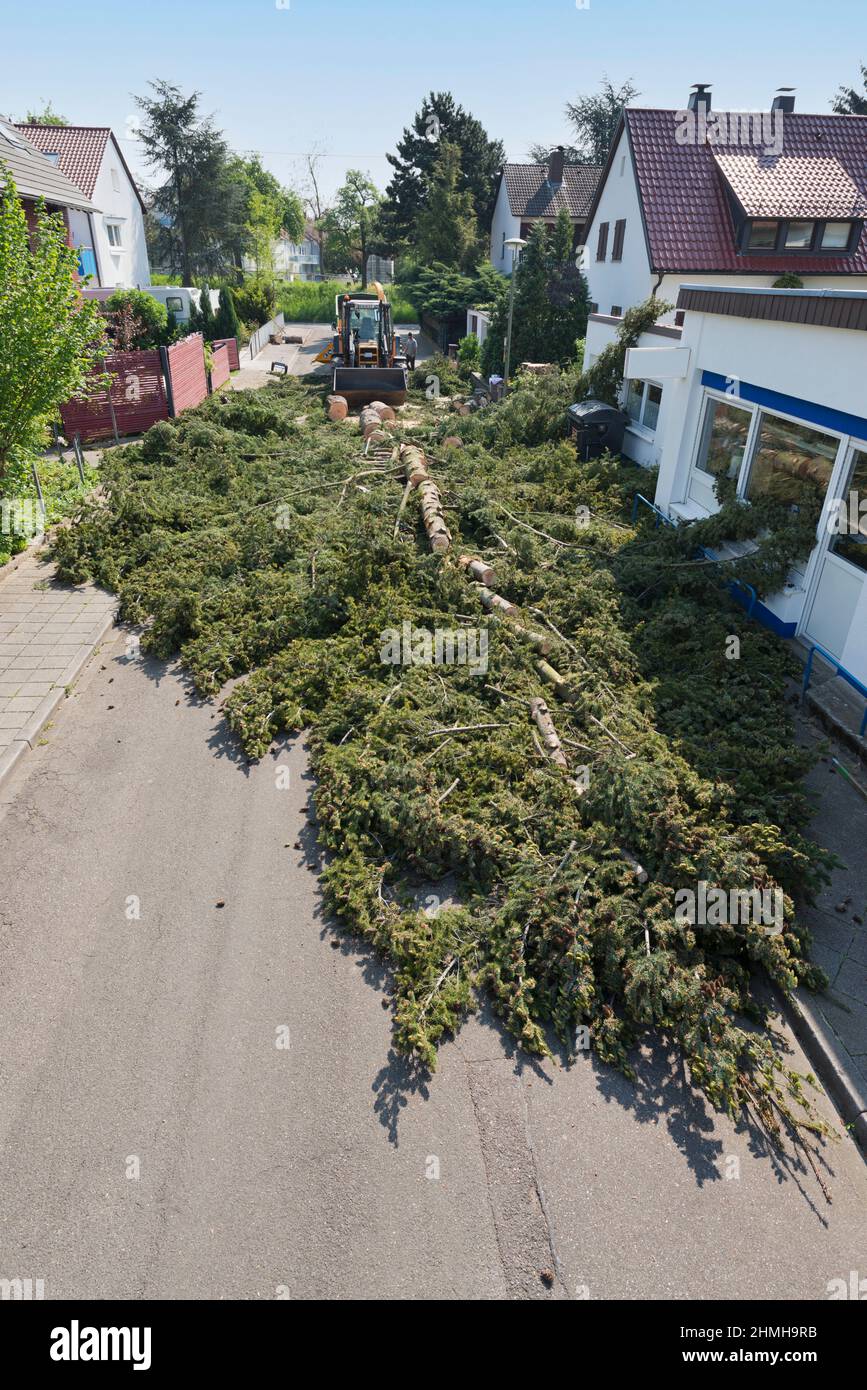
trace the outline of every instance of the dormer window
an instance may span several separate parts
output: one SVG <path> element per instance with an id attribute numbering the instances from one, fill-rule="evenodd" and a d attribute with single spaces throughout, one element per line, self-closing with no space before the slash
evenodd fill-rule
<path id="1" fill-rule="evenodd" d="M 773 250 L 776 246 L 779 227 L 776 221 L 755 221 L 750 225 L 748 237 L 748 249 L 752 251 L 757 250 Z"/>
<path id="2" fill-rule="evenodd" d="M 825 223 L 822 230 L 821 245 L 822 250 L 847 250 L 852 234 L 852 223 L 847 221 L 831 221 Z"/>
<path id="3" fill-rule="evenodd" d="M 785 250 L 809 250 L 812 245 L 815 232 L 815 225 L 814 221 L 794 220 L 787 223 L 786 227 L 784 245 Z"/>
<path id="4" fill-rule="evenodd" d="M 861 222 L 852 220 L 791 219 L 751 219 L 744 223 L 740 243 L 742 253 L 787 253 L 804 255 L 836 253 L 850 254 L 856 249 L 860 236 Z"/>

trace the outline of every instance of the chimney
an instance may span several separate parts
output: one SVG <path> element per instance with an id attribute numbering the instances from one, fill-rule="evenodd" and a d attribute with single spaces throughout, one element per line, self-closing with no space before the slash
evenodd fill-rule
<path id="1" fill-rule="evenodd" d="M 785 113 L 792 113 L 795 109 L 795 88 L 783 87 L 777 89 L 777 94 L 774 96 L 771 107 L 771 111 L 779 111 Z"/>
<path id="2" fill-rule="evenodd" d="M 688 110 L 693 111 L 697 111 L 703 107 L 706 113 L 710 111 L 711 105 L 711 84 L 695 83 L 688 99 Z"/>
<path id="3" fill-rule="evenodd" d="M 551 152 L 549 159 L 547 180 L 550 184 L 555 185 L 561 184 L 563 180 L 564 157 L 565 151 L 562 145 Z"/>

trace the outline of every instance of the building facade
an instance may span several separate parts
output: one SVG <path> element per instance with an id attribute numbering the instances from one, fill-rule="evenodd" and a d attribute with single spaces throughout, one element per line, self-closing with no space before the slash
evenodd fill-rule
<path id="1" fill-rule="evenodd" d="M 664 387 L 654 431 L 659 469 L 655 503 L 672 521 L 686 522 L 706 517 L 719 509 L 714 480 L 721 474 L 735 482 L 738 496 L 746 503 L 767 495 L 798 508 L 807 492 L 820 511 L 812 553 L 792 568 L 783 591 L 763 599 L 764 616 L 778 632 L 819 646 L 862 682 L 867 683 L 867 394 L 867 293 L 842 289 L 776 290 L 765 288 L 696 285 L 682 287 L 677 302 L 684 324 L 664 338 L 649 332 L 627 355 L 626 372 L 637 398 L 653 382 Z M 735 543 L 721 547 L 718 558 L 734 558 L 744 550 Z"/>
<path id="2" fill-rule="evenodd" d="M 147 288 L 151 282 L 144 221 L 145 205 L 114 134 L 109 128 L 20 124 L 17 128 L 65 178 L 78 188 L 92 208 L 75 210 L 70 219 L 72 243 L 79 251 L 79 271 L 83 278 L 88 277 L 92 288 Z"/>

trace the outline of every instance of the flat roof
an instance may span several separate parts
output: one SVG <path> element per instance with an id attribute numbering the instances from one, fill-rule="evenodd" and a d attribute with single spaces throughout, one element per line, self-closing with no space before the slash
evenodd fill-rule
<path id="1" fill-rule="evenodd" d="M 744 318 L 752 318 L 798 324 L 867 331 L 867 292 L 831 289 L 784 289 L 771 287 L 717 286 L 681 284 L 676 307 L 681 310 Z"/>

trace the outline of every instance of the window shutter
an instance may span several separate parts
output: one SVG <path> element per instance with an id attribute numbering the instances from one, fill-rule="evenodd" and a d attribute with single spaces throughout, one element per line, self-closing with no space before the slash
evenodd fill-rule
<path id="1" fill-rule="evenodd" d="M 596 257 L 597 261 L 604 261 L 606 257 L 609 226 L 609 223 L 605 222 L 599 225 L 598 239 Z"/>
<path id="2" fill-rule="evenodd" d="M 624 219 L 616 221 L 615 225 L 612 252 L 612 261 L 620 261 L 622 258 L 626 221 Z"/>

